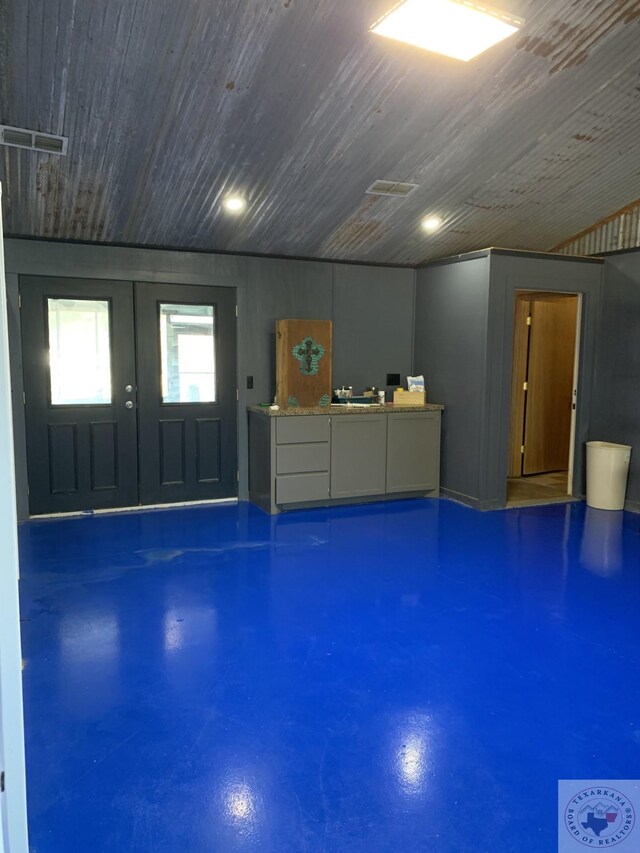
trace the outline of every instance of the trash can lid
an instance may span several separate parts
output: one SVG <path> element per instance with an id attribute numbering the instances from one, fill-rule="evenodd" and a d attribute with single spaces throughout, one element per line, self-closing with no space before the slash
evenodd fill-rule
<path id="1" fill-rule="evenodd" d="M 601 441 L 587 441 L 586 445 L 593 448 L 612 449 L 631 450 L 632 446 L 620 444 Z"/>

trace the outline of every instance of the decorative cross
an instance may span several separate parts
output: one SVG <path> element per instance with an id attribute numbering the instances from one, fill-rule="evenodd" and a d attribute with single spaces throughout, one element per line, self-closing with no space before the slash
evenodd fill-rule
<path id="1" fill-rule="evenodd" d="M 309 376 L 317 374 L 319 369 L 319 363 L 325 353 L 325 349 L 323 345 L 314 341 L 312 337 L 308 336 L 303 339 L 301 343 L 294 346 L 292 350 L 293 357 L 299 361 L 301 374 Z"/>

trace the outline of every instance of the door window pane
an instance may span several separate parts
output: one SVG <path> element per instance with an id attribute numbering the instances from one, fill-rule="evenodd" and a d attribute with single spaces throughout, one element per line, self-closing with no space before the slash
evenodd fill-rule
<path id="1" fill-rule="evenodd" d="M 108 404 L 112 403 L 111 380 L 110 328 L 109 301 L 103 300 L 48 298 L 49 355 L 51 400 L 52 405 L 85 405 Z"/>
<path id="2" fill-rule="evenodd" d="M 215 332 L 214 321 L 214 306 L 208 305 L 160 304 L 160 328 L 162 383 L 162 399 L 164 403 L 216 402 Z"/>

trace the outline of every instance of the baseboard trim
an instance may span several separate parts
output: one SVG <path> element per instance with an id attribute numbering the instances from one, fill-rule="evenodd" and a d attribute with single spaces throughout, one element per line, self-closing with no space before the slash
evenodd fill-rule
<path id="1" fill-rule="evenodd" d="M 456 502 L 477 510 L 481 510 L 484 508 L 481 501 L 476 498 L 441 486 L 440 492 L 441 496 L 447 498 Z"/>
<path id="2" fill-rule="evenodd" d="M 566 496 L 566 498 L 535 502 L 530 504 L 520 504 L 510 505 L 496 498 L 485 500 L 481 500 L 453 490 L 441 487 L 441 495 L 456 502 L 482 512 L 486 512 L 511 509 L 520 509 L 529 507 L 550 505 L 558 503 L 568 503 L 583 500 L 583 496 Z M 640 513 L 640 503 L 637 503 L 632 506 L 626 507 L 631 511 Z"/>
<path id="3" fill-rule="evenodd" d="M 24 521 L 38 521 L 42 520 L 89 517 L 99 515 L 122 513 L 128 513 L 153 511 L 169 509 L 219 505 L 224 504 L 235 504 L 239 502 L 237 497 L 227 498 L 158 504 L 127 506 L 129 507 L 118 507 L 60 513 L 32 515 Z"/>
<path id="4" fill-rule="evenodd" d="M 480 502 L 480 507 L 481 511 L 490 511 L 503 510 L 507 508 L 507 505 L 502 501 L 498 499 L 493 499 Z"/>

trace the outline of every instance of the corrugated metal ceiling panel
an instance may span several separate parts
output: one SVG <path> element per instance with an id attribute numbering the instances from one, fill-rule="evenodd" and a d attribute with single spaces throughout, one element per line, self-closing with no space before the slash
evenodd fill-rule
<path id="1" fill-rule="evenodd" d="M 2 151 L 6 228 L 11 234 L 413 264 L 491 244 L 545 250 L 640 195 L 640 87 L 637 46 L 640 40 L 640 4 L 631 0 L 582 0 L 578 2 L 515 0 L 508 9 L 528 20 L 523 33 L 466 65 L 370 35 L 367 27 L 389 7 L 391 0 L 317 0 L 313 4 L 288 0 L 203 3 L 199 0 L 109 0 L 25 0 L 20 4 L 2 4 L 0 114 L 4 123 L 69 136 L 67 159 L 12 149 Z M 364 195 L 373 180 L 389 178 L 421 185 L 404 201 Z M 236 219 L 223 214 L 219 200 L 230 190 L 241 190 L 249 200 L 248 213 Z M 446 228 L 429 237 L 418 228 L 421 217 L 433 212 L 443 216 Z"/>

